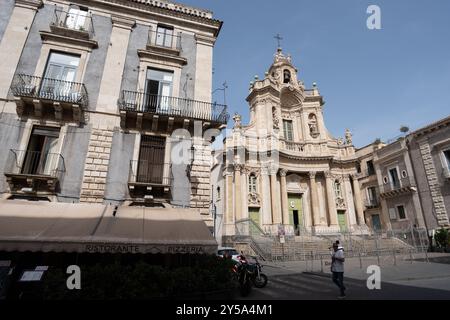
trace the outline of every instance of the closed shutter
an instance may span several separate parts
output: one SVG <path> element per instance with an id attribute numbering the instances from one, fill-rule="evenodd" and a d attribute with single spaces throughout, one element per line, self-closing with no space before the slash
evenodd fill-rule
<path id="1" fill-rule="evenodd" d="M 138 171 L 137 182 L 145 183 L 162 184 L 163 182 L 164 167 L 165 149 L 165 138 L 163 137 L 147 136 L 143 135 L 141 139 L 140 152 L 139 158 Z"/>

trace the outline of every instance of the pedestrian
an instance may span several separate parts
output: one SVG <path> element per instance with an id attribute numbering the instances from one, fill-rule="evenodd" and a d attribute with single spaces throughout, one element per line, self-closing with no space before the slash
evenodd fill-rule
<path id="1" fill-rule="evenodd" d="M 338 240 L 333 245 L 332 262 L 331 264 L 332 280 L 338 287 L 340 290 L 340 295 L 338 298 L 342 299 L 346 297 L 345 292 L 346 289 L 344 285 L 344 265 L 345 259 L 344 254 L 344 250 L 342 246 L 341 247 Z"/>

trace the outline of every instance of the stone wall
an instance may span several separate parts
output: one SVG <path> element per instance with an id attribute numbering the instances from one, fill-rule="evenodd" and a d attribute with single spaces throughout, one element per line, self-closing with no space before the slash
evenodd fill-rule
<path id="1" fill-rule="evenodd" d="M 81 202 L 98 203 L 102 203 L 104 199 L 105 189 L 112 144 L 113 128 L 101 128 L 97 126 L 93 128 L 89 143 L 88 151 L 85 164 L 85 168 L 82 187 L 80 200 Z"/>

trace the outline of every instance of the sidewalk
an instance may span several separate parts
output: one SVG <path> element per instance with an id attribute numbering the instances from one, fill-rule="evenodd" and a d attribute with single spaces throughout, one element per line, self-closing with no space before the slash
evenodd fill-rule
<path id="1" fill-rule="evenodd" d="M 414 254 L 412 262 L 409 256 L 398 256 L 380 257 L 380 263 L 382 282 L 418 287 L 427 288 L 438 289 L 450 291 L 450 254 L 430 253 L 428 256 L 430 262 L 425 262 L 425 254 Z M 331 277 L 330 266 L 326 265 L 326 261 L 322 261 L 322 268 L 320 259 L 315 261 L 297 261 L 275 262 L 264 262 L 264 271 L 269 277 L 272 276 L 295 274 L 306 272 L 320 274 L 326 277 Z M 369 265 L 378 265 L 378 261 L 377 257 L 362 257 L 360 262 L 360 258 L 347 258 L 345 264 L 345 277 L 360 280 L 366 280 L 369 276 L 366 272 Z M 438 263 L 432 262 L 437 258 L 445 258 L 447 263 Z"/>

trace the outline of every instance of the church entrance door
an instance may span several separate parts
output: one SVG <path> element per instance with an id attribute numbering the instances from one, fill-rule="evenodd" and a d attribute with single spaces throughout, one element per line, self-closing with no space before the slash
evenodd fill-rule
<path id="1" fill-rule="evenodd" d="M 295 235 L 299 236 L 301 232 L 302 227 L 304 226 L 303 215 L 302 196 L 300 195 L 295 195 L 291 194 L 288 196 L 289 210 L 289 224 L 293 226 L 294 228 Z"/>

